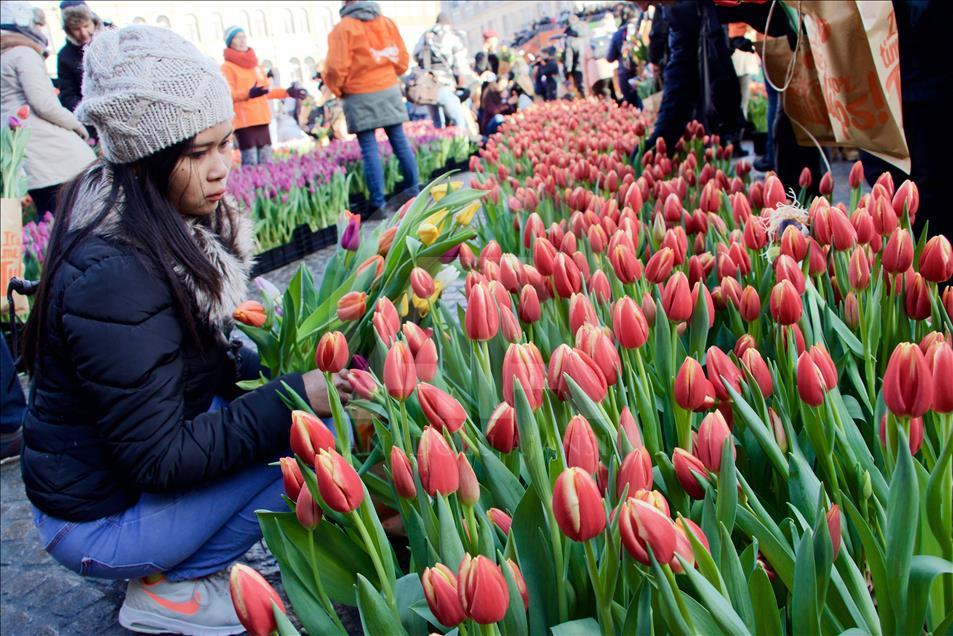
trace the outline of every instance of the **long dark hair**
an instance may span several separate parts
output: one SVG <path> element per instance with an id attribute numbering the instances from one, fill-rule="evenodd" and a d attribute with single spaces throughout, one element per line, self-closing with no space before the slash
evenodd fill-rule
<path id="1" fill-rule="evenodd" d="M 197 345 L 201 343 L 200 326 L 195 320 L 186 289 L 172 267 L 173 263 L 185 268 L 197 287 L 212 297 L 219 295 L 222 287 L 221 276 L 194 241 L 182 216 L 168 196 L 170 178 L 176 166 L 194 146 L 194 138 L 190 138 L 134 162 L 126 164 L 101 163 L 90 168 L 62 187 L 45 264 L 37 294 L 24 334 L 24 362 L 31 376 L 36 372 L 42 337 L 47 322 L 51 288 L 60 268 L 75 248 L 89 238 L 121 199 L 118 233 L 122 241 L 132 245 L 145 263 L 166 279 L 171 291 L 174 303 L 187 331 Z M 85 179 L 97 184 L 107 169 L 112 175 L 112 184 L 105 203 L 92 221 L 80 228 L 70 228 L 72 212 Z M 226 209 L 223 201 L 213 214 L 198 220 L 222 235 Z M 227 229 L 234 233 L 237 229 L 232 226 Z"/>

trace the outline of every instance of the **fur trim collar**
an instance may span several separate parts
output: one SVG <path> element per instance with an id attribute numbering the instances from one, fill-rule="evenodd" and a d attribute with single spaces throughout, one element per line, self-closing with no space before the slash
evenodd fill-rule
<path id="1" fill-rule="evenodd" d="M 44 47 L 34 39 L 24 34 L 4 29 L 0 31 L 0 51 L 4 51 L 8 49 L 20 46 L 24 46 L 30 48 L 42 56 L 44 51 Z"/>
<path id="2" fill-rule="evenodd" d="M 210 224 L 205 225 L 199 217 L 187 217 L 185 222 L 196 244 L 215 269 L 221 273 L 222 291 L 216 296 L 211 296 L 198 286 L 186 267 L 179 263 L 173 263 L 172 268 L 189 294 L 195 316 L 212 329 L 225 342 L 224 335 L 231 331 L 233 310 L 244 300 L 247 293 L 248 276 L 254 260 L 254 233 L 252 221 L 231 203 L 216 210 Z M 111 171 L 106 164 L 85 172 L 70 217 L 70 230 L 78 230 L 93 222 L 106 205 L 113 184 Z M 122 206 L 122 192 L 117 202 L 92 232 L 106 239 L 123 240 L 120 221 Z M 222 231 L 216 232 L 213 228 L 219 224 Z"/>

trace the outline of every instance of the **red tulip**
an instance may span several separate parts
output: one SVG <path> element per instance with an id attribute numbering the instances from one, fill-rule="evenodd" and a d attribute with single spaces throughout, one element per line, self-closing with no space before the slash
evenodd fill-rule
<path id="1" fill-rule="evenodd" d="M 365 292 L 352 291 L 341 297 L 337 304 L 337 318 L 343 322 L 356 321 L 363 317 L 365 312 L 365 306 L 367 295 Z"/>
<path id="2" fill-rule="evenodd" d="M 348 381 L 354 389 L 354 392 L 363 399 L 368 400 L 374 400 L 380 388 L 380 387 L 372 374 L 366 371 L 355 369 L 350 369 L 347 374 Z"/>
<path id="3" fill-rule="evenodd" d="M 388 351 L 385 359 L 384 370 L 384 384 L 389 394 L 393 397 L 400 400 L 406 399 L 413 391 L 417 383 L 417 378 L 414 360 L 409 349 L 405 343 L 397 341 Z"/>
<path id="4" fill-rule="evenodd" d="M 465 316 L 466 331 L 469 338 L 475 341 L 486 341 L 492 339 L 497 333 L 499 329 L 499 313 L 497 305 L 488 288 L 482 284 L 473 287 L 469 294 Z"/>
<path id="5" fill-rule="evenodd" d="M 494 507 L 487 510 L 487 515 L 493 524 L 497 526 L 505 535 L 509 534 L 510 529 L 512 522 L 511 516 L 499 509 Z"/>
<path id="6" fill-rule="evenodd" d="M 923 354 L 916 344 L 905 342 L 896 346 L 888 362 L 883 384 L 883 395 L 885 403 L 890 412 L 899 417 L 919 417 L 929 410 L 933 400 L 934 378 Z"/>
<path id="7" fill-rule="evenodd" d="M 646 279 L 655 284 L 659 284 L 665 281 L 669 276 L 673 268 L 675 259 L 675 253 L 673 249 L 669 247 L 663 247 L 653 255 L 646 264 L 645 275 Z"/>
<path id="8" fill-rule="evenodd" d="M 812 346 L 808 352 L 812 360 L 821 372 L 825 385 L 828 390 L 833 390 L 837 385 L 837 369 L 829 353 L 822 344 L 817 344 Z"/>
<path id="9" fill-rule="evenodd" d="M 800 321 L 803 309 L 801 297 L 794 285 L 788 280 L 785 279 L 776 284 L 772 290 L 770 298 L 770 311 L 775 321 L 782 325 L 792 325 Z"/>
<path id="10" fill-rule="evenodd" d="M 562 298 L 568 298 L 581 290 L 582 279 L 578 265 L 570 257 L 563 253 L 559 253 L 554 260 L 552 277 L 554 290 Z"/>
<path id="11" fill-rule="evenodd" d="M 570 394 L 569 386 L 565 379 L 564 374 L 569 376 L 583 391 L 587 396 L 595 402 L 600 402 L 605 398 L 607 391 L 607 384 L 605 376 L 599 367 L 589 355 L 577 349 L 572 349 L 565 344 L 558 346 L 550 360 L 547 378 L 549 387 L 561 401 L 569 398 Z"/>
<path id="12" fill-rule="evenodd" d="M 676 376 L 673 390 L 675 402 L 683 409 L 699 412 L 709 409 L 714 405 L 714 388 L 710 381 L 706 378 L 700 364 L 694 358 L 686 358 L 682 364 Z"/>
<path id="13" fill-rule="evenodd" d="M 569 421 L 563 436 L 563 446 L 568 467 L 578 467 L 590 473 L 594 473 L 599 463 L 599 450 L 598 443 L 588 421 L 582 415 L 576 415 Z"/>
<path id="14" fill-rule="evenodd" d="M 316 503 L 307 487 L 303 487 L 300 492 L 296 500 L 295 511 L 296 518 L 301 526 L 309 530 L 313 530 L 319 524 L 322 519 L 323 515 L 322 509 Z"/>
<path id="15" fill-rule="evenodd" d="M 620 449 L 624 448 L 622 441 L 624 435 L 627 439 L 631 448 L 636 449 L 644 446 L 641 433 L 638 425 L 628 406 L 624 406 L 619 416 L 618 431 L 618 444 Z"/>
<path id="16" fill-rule="evenodd" d="M 918 265 L 920 273 L 926 280 L 935 283 L 943 283 L 953 277 L 953 249 L 948 238 L 942 235 L 936 235 L 928 240 L 920 255 Z"/>
<path id="17" fill-rule="evenodd" d="M 738 309 L 743 320 L 748 323 L 756 321 L 760 317 L 761 309 L 761 301 L 757 290 L 752 286 L 748 284 L 742 292 Z"/>
<path id="18" fill-rule="evenodd" d="M 285 492 L 289 499 L 296 501 L 304 483 L 304 478 L 297 463 L 293 458 L 287 457 L 281 457 L 279 461 Z"/>
<path id="19" fill-rule="evenodd" d="M 807 240 L 803 233 L 795 225 L 790 225 L 782 232 L 781 241 L 780 254 L 788 256 L 797 262 L 801 262 L 807 254 L 808 245 Z"/>
<path id="20" fill-rule="evenodd" d="M 435 342 L 428 338 L 421 345 L 414 356 L 414 366 L 418 379 L 425 382 L 430 381 L 436 374 L 438 366 L 438 356 Z"/>
<path id="21" fill-rule="evenodd" d="M 857 291 L 862 291 L 867 288 L 870 281 L 871 269 L 867 254 L 864 248 L 859 246 L 854 248 L 851 254 L 848 266 L 848 280 L 851 288 Z"/>
<path id="22" fill-rule="evenodd" d="M 836 560 L 841 546 L 841 514 L 838 504 L 833 504 L 826 514 L 826 520 L 830 536 L 832 541 L 833 553 L 833 559 Z"/>
<path id="23" fill-rule="evenodd" d="M 332 433 L 319 418 L 304 411 L 296 410 L 292 412 L 292 422 L 290 434 L 290 445 L 293 452 L 305 461 L 312 462 L 316 454 L 322 450 L 335 448 L 335 438 Z"/>
<path id="24" fill-rule="evenodd" d="M 909 180 L 905 180 L 897 189 L 892 200 L 892 206 L 898 217 L 902 217 L 905 208 L 906 206 L 911 225 L 914 222 L 919 206 L 920 199 L 918 189 L 915 183 Z"/>
<path id="25" fill-rule="evenodd" d="M 847 295 L 844 300 L 844 321 L 847 326 L 854 330 L 859 328 L 860 321 L 859 306 L 857 297 L 853 291 L 847 293 Z"/>
<path id="26" fill-rule="evenodd" d="M 819 183 L 819 191 L 822 196 L 830 196 L 833 192 L 834 185 L 833 180 L 832 174 L 829 170 L 822 177 Z"/>
<path id="27" fill-rule="evenodd" d="M 391 476 L 394 484 L 395 490 L 400 497 L 408 499 L 415 498 L 417 493 L 416 486 L 413 475 L 413 471 L 408 456 L 396 445 L 391 448 L 390 460 Z"/>
<path id="28" fill-rule="evenodd" d="M 737 392 L 741 392 L 741 382 L 743 374 L 726 354 L 716 346 L 711 346 L 706 354 L 706 366 L 708 379 L 711 384 L 718 399 L 724 401 L 728 401 L 732 398 L 725 388 L 725 382 Z"/>
<path id="29" fill-rule="evenodd" d="M 675 323 L 688 320 L 691 316 L 694 305 L 686 276 L 681 272 L 676 272 L 667 282 L 662 294 L 662 304 L 666 315 L 671 322 Z"/>
<path id="30" fill-rule="evenodd" d="M 333 449 L 326 449 L 320 451 L 315 458 L 315 467 L 319 490 L 322 498 L 330 509 L 343 513 L 348 513 L 358 509 L 364 498 L 364 490 L 360 477 L 347 460 Z"/>
<path id="31" fill-rule="evenodd" d="M 774 379 L 768 366 L 757 349 L 752 348 L 747 350 L 741 358 L 741 363 L 754 378 L 757 383 L 762 395 L 767 398 L 774 392 Z"/>
<path id="32" fill-rule="evenodd" d="M 233 313 L 233 318 L 240 323 L 254 327 L 262 327 L 267 320 L 267 314 L 264 307 L 261 303 L 254 301 L 245 301 L 237 306 Z"/>
<path id="33" fill-rule="evenodd" d="M 694 473 L 696 473 L 703 478 L 707 477 L 707 471 L 705 465 L 696 457 L 687 450 L 680 448 L 675 448 L 673 455 L 673 463 L 675 475 L 685 492 L 694 499 L 704 499 L 704 489 L 698 480 Z"/>
<path id="34" fill-rule="evenodd" d="M 229 585 L 230 593 L 235 611 L 241 623 L 251 636 L 267 636 L 277 630 L 277 623 L 272 606 L 277 606 L 282 613 L 286 613 L 285 607 L 276 591 L 257 571 L 241 563 L 231 566 Z"/>
<path id="35" fill-rule="evenodd" d="M 932 311 L 931 300 L 932 293 L 924 279 L 920 273 L 915 272 L 908 279 L 905 295 L 905 309 L 908 316 L 914 320 L 924 320 L 930 317 Z"/>
<path id="36" fill-rule="evenodd" d="M 911 455 L 916 455 L 920 449 L 923 441 L 923 417 L 915 417 L 909 419 L 909 439 L 908 441 Z M 882 446 L 886 448 L 887 444 L 886 435 L 887 415 L 885 412 L 881 419 L 879 432 Z"/>
<path id="37" fill-rule="evenodd" d="M 531 324 L 539 320 L 541 316 L 541 308 L 539 298 L 535 288 L 528 284 L 523 286 L 519 296 L 518 309 L 520 318 L 524 323 Z"/>
<path id="38" fill-rule="evenodd" d="M 400 329 L 400 319 L 397 311 L 392 302 L 387 297 L 383 297 L 378 300 L 372 321 L 375 329 L 384 344 L 389 346 L 395 338 L 397 333 Z"/>
<path id="39" fill-rule="evenodd" d="M 508 292 L 513 293 L 518 292 L 523 283 L 523 267 L 518 258 L 512 254 L 504 254 L 501 259 L 500 266 L 500 281 L 503 286 Z"/>
<path id="40" fill-rule="evenodd" d="M 779 178 L 773 174 L 769 174 L 764 181 L 763 207 L 772 209 L 776 208 L 779 204 L 784 204 L 787 200 L 783 186 Z"/>
<path id="41" fill-rule="evenodd" d="M 864 179 L 864 172 L 862 162 L 858 160 L 852 166 L 849 173 L 848 181 L 851 189 L 859 189 Z"/>
<path id="42" fill-rule="evenodd" d="M 466 506 L 473 506 L 479 501 L 480 495 L 480 486 L 472 467 L 463 452 L 457 454 L 457 468 L 459 476 L 459 488 L 457 492 L 458 497 L 461 503 Z"/>
<path id="43" fill-rule="evenodd" d="M 515 419 L 515 409 L 504 401 L 492 413 L 487 424 L 485 435 L 487 440 L 493 448 L 502 453 L 508 453 L 518 446 L 519 437 Z"/>
<path id="44" fill-rule="evenodd" d="M 675 556 L 670 564 L 674 573 L 682 573 L 682 566 L 677 557 L 680 556 L 684 559 L 691 565 L 695 563 L 694 554 L 689 537 L 690 532 L 710 553 L 710 546 L 706 536 L 700 527 L 695 522 L 681 516 L 674 524 L 676 532 L 676 537 Z"/>
<path id="45" fill-rule="evenodd" d="M 553 272 L 557 251 L 551 242 L 547 239 L 543 237 L 536 238 L 533 248 L 534 262 L 535 267 L 545 276 L 550 276 Z"/>
<path id="46" fill-rule="evenodd" d="M 606 527 L 606 517 L 602 499 L 596 482 L 590 473 L 580 468 L 568 468 L 557 477 L 553 490 L 552 508 L 556 522 L 563 534 L 575 541 L 586 541 L 600 534 Z"/>
<path id="47" fill-rule="evenodd" d="M 897 228 L 890 235 L 883 250 L 882 263 L 884 270 L 890 273 L 896 274 L 906 272 L 911 266 L 913 262 L 914 248 L 912 239 L 908 231 L 902 228 Z"/>
<path id="48" fill-rule="evenodd" d="M 631 297 L 625 296 L 615 303 L 613 311 L 613 328 L 614 334 L 621 346 L 629 349 L 641 347 L 647 341 L 649 328 L 646 318 L 636 302 Z"/>
<path id="49" fill-rule="evenodd" d="M 571 333 L 575 335 L 579 329 L 584 324 L 590 324 L 598 327 L 599 323 L 595 313 L 595 310 L 587 296 L 580 294 L 573 294 L 570 299 L 568 313 Z"/>
<path id="50" fill-rule="evenodd" d="M 670 518 L 653 506 L 641 500 L 630 498 L 619 507 L 619 527 L 622 543 L 628 553 L 636 560 L 647 565 L 651 562 L 648 552 L 649 547 L 658 563 L 670 563 L 674 556 L 676 541 L 676 533 L 674 525 Z"/>
<path id="51" fill-rule="evenodd" d="M 767 244 L 767 234 L 764 223 L 761 217 L 752 216 L 744 223 L 743 240 L 746 248 L 753 251 L 759 251 Z"/>
<path id="52" fill-rule="evenodd" d="M 616 275 L 620 282 L 624 284 L 629 284 L 641 278 L 643 273 L 641 261 L 637 257 L 632 249 L 628 246 L 621 243 L 610 249 L 609 256 L 609 260 Z"/>
<path id="53" fill-rule="evenodd" d="M 505 564 L 509 569 L 513 579 L 524 605 L 524 610 L 528 609 L 529 601 L 528 589 L 521 571 L 516 563 L 511 559 L 506 559 Z"/>
<path id="54" fill-rule="evenodd" d="M 540 352 L 532 342 L 523 344 L 510 344 L 504 357 L 502 370 L 504 399 L 511 407 L 515 407 L 514 396 L 514 389 L 516 381 L 518 380 L 532 409 L 536 410 L 542 405 L 543 395 L 546 379 L 546 370 Z"/>
<path id="55" fill-rule="evenodd" d="M 797 366 L 797 386 L 800 397 L 805 403 L 816 407 L 821 405 L 828 390 L 824 375 L 807 351 L 799 355 Z"/>
<path id="56" fill-rule="evenodd" d="M 479 624 L 485 625 L 499 622 L 505 616 L 509 603 L 508 586 L 499 566 L 482 554 L 474 558 L 467 554 L 459 567 L 458 578 L 458 594 L 466 615 Z"/>
<path id="57" fill-rule="evenodd" d="M 622 462 L 616 477 L 616 495 L 619 499 L 626 489 L 630 497 L 641 490 L 651 490 L 653 483 L 652 463 L 647 449 L 643 447 L 631 451 Z"/>
<path id="58" fill-rule="evenodd" d="M 421 578 L 425 598 L 430 609 L 436 619 L 444 626 L 451 627 L 458 625 L 466 618 L 466 614 L 461 603 L 456 575 L 445 564 L 437 563 L 431 568 L 426 568 Z"/>
<path id="59" fill-rule="evenodd" d="M 456 457 L 443 436 L 434 427 L 426 426 L 418 443 L 417 458 L 419 478 L 424 489 L 431 497 L 440 494 L 446 495 L 457 491 L 459 487 L 459 473 L 456 463 Z"/>
<path id="60" fill-rule="evenodd" d="M 458 431 L 466 420 L 467 415 L 461 404 L 453 397 L 444 391 L 428 383 L 422 382 L 417 385 L 419 403 L 422 410 L 430 425 L 442 432 L 445 427 L 452 433 Z"/>
<path id="61" fill-rule="evenodd" d="M 707 415 L 702 421 L 699 427 L 698 433 L 694 440 L 693 447 L 694 454 L 711 472 L 719 473 L 722 459 L 722 451 L 725 441 L 729 439 L 732 446 L 732 454 L 736 455 L 730 430 L 723 416 L 718 410 Z"/>
<path id="62" fill-rule="evenodd" d="M 953 377 L 953 348 L 948 342 L 943 342 L 931 348 L 930 354 L 926 357 L 931 369 L 931 374 L 934 381 L 932 410 L 938 413 L 953 413 L 953 392 L 948 389 L 949 379 Z"/>
<path id="63" fill-rule="evenodd" d="M 320 339 L 316 348 L 315 357 L 315 363 L 317 368 L 322 371 L 328 373 L 336 373 L 341 370 L 346 366 L 349 355 L 348 344 L 344 335 L 339 331 L 325 333 Z"/>

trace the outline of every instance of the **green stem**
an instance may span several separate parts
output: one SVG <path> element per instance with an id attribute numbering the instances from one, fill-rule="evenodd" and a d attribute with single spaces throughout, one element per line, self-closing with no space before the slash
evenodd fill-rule
<path id="1" fill-rule="evenodd" d="M 596 597 L 598 619 L 604 636 L 609 636 L 616 633 L 615 632 L 610 603 L 605 597 L 605 590 L 598 572 L 598 562 L 592 544 L 594 540 L 588 540 L 583 543 L 585 551 L 588 571 L 592 582 Z"/>
<path id="2" fill-rule="evenodd" d="M 357 511 L 352 511 L 351 518 L 357 528 L 360 535 L 365 544 L 366 550 L 371 559 L 381 584 L 383 593 L 388 602 L 395 612 L 399 612 L 397 607 L 396 600 L 389 578 L 384 568 L 375 545 L 372 541 L 367 529 L 364 524 Z"/>
<path id="3" fill-rule="evenodd" d="M 313 529 L 308 529 L 308 546 L 309 562 L 311 569 L 319 600 L 331 619 L 333 620 L 342 633 L 347 633 L 341 621 L 324 589 L 318 570 L 314 546 L 314 533 Z"/>
<path id="4" fill-rule="evenodd" d="M 401 399 L 400 404 L 401 432 L 403 436 L 404 452 L 410 452 L 413 448 L 411 443 L 410 426 L 406 409 L 406 401 Z"/>
<path id="5" fill-rule="evenodd" d="M 561 539 L 558 529 L 554 521 L 551 498 L 546 504 L 550 522 L 548 523 L 555 562 L 557 589 L 557 599 L 559 618 L 560 623 L 566 622 L 568 614 L 564 574 L 564 562 Z"/>

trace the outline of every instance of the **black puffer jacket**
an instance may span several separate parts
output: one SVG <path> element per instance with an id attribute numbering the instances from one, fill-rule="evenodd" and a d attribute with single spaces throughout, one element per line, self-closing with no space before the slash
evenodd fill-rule
<path id="1" fill-rule="evenodd" d="M 59 98 L 62 105 L 70 111 L 74 111 L 82 98 L 81 90 L 82 80 L 82 69 L 84 53 L 83 48 L 70 38 L 58 52 L 57 61 L 57 87 L 60 91 Z"/>
<path id="2" fill-rule="evenodd" d="M 163 492 L 203 485 L 215 478 L 255 464 L 287 448 L 290 416 L 278 395 L 279 381 L 235 398 L 223 411 L 207 412 L 214 395 L 232 396 L 237 372 L 221 336 L 209 329 L 200 348 L 193 343 L 176 311 L 168 283 L 133 249 L 107 228 L 78 247 L 58 271 L 52 283 L 48 316 L 24 425 L 23 477 L 29 499 L 46 514 L 66 520 L 89 521 L 115 514 L 134 504 L 142 492 Z M 227 318 L 223 303 L 246 292 L 238 288 L 249 259 L 236 257 L 238 242 L 226 248 L 219 240 L 208 246 L 197 237 L 204 249 L 218 251 L 225 288 L 223 295 L 195 311 L 205 314 L 210 306 L 220 314 L 209 318 Z M 304 396 L 300 374 L 281 378 Z"/>

